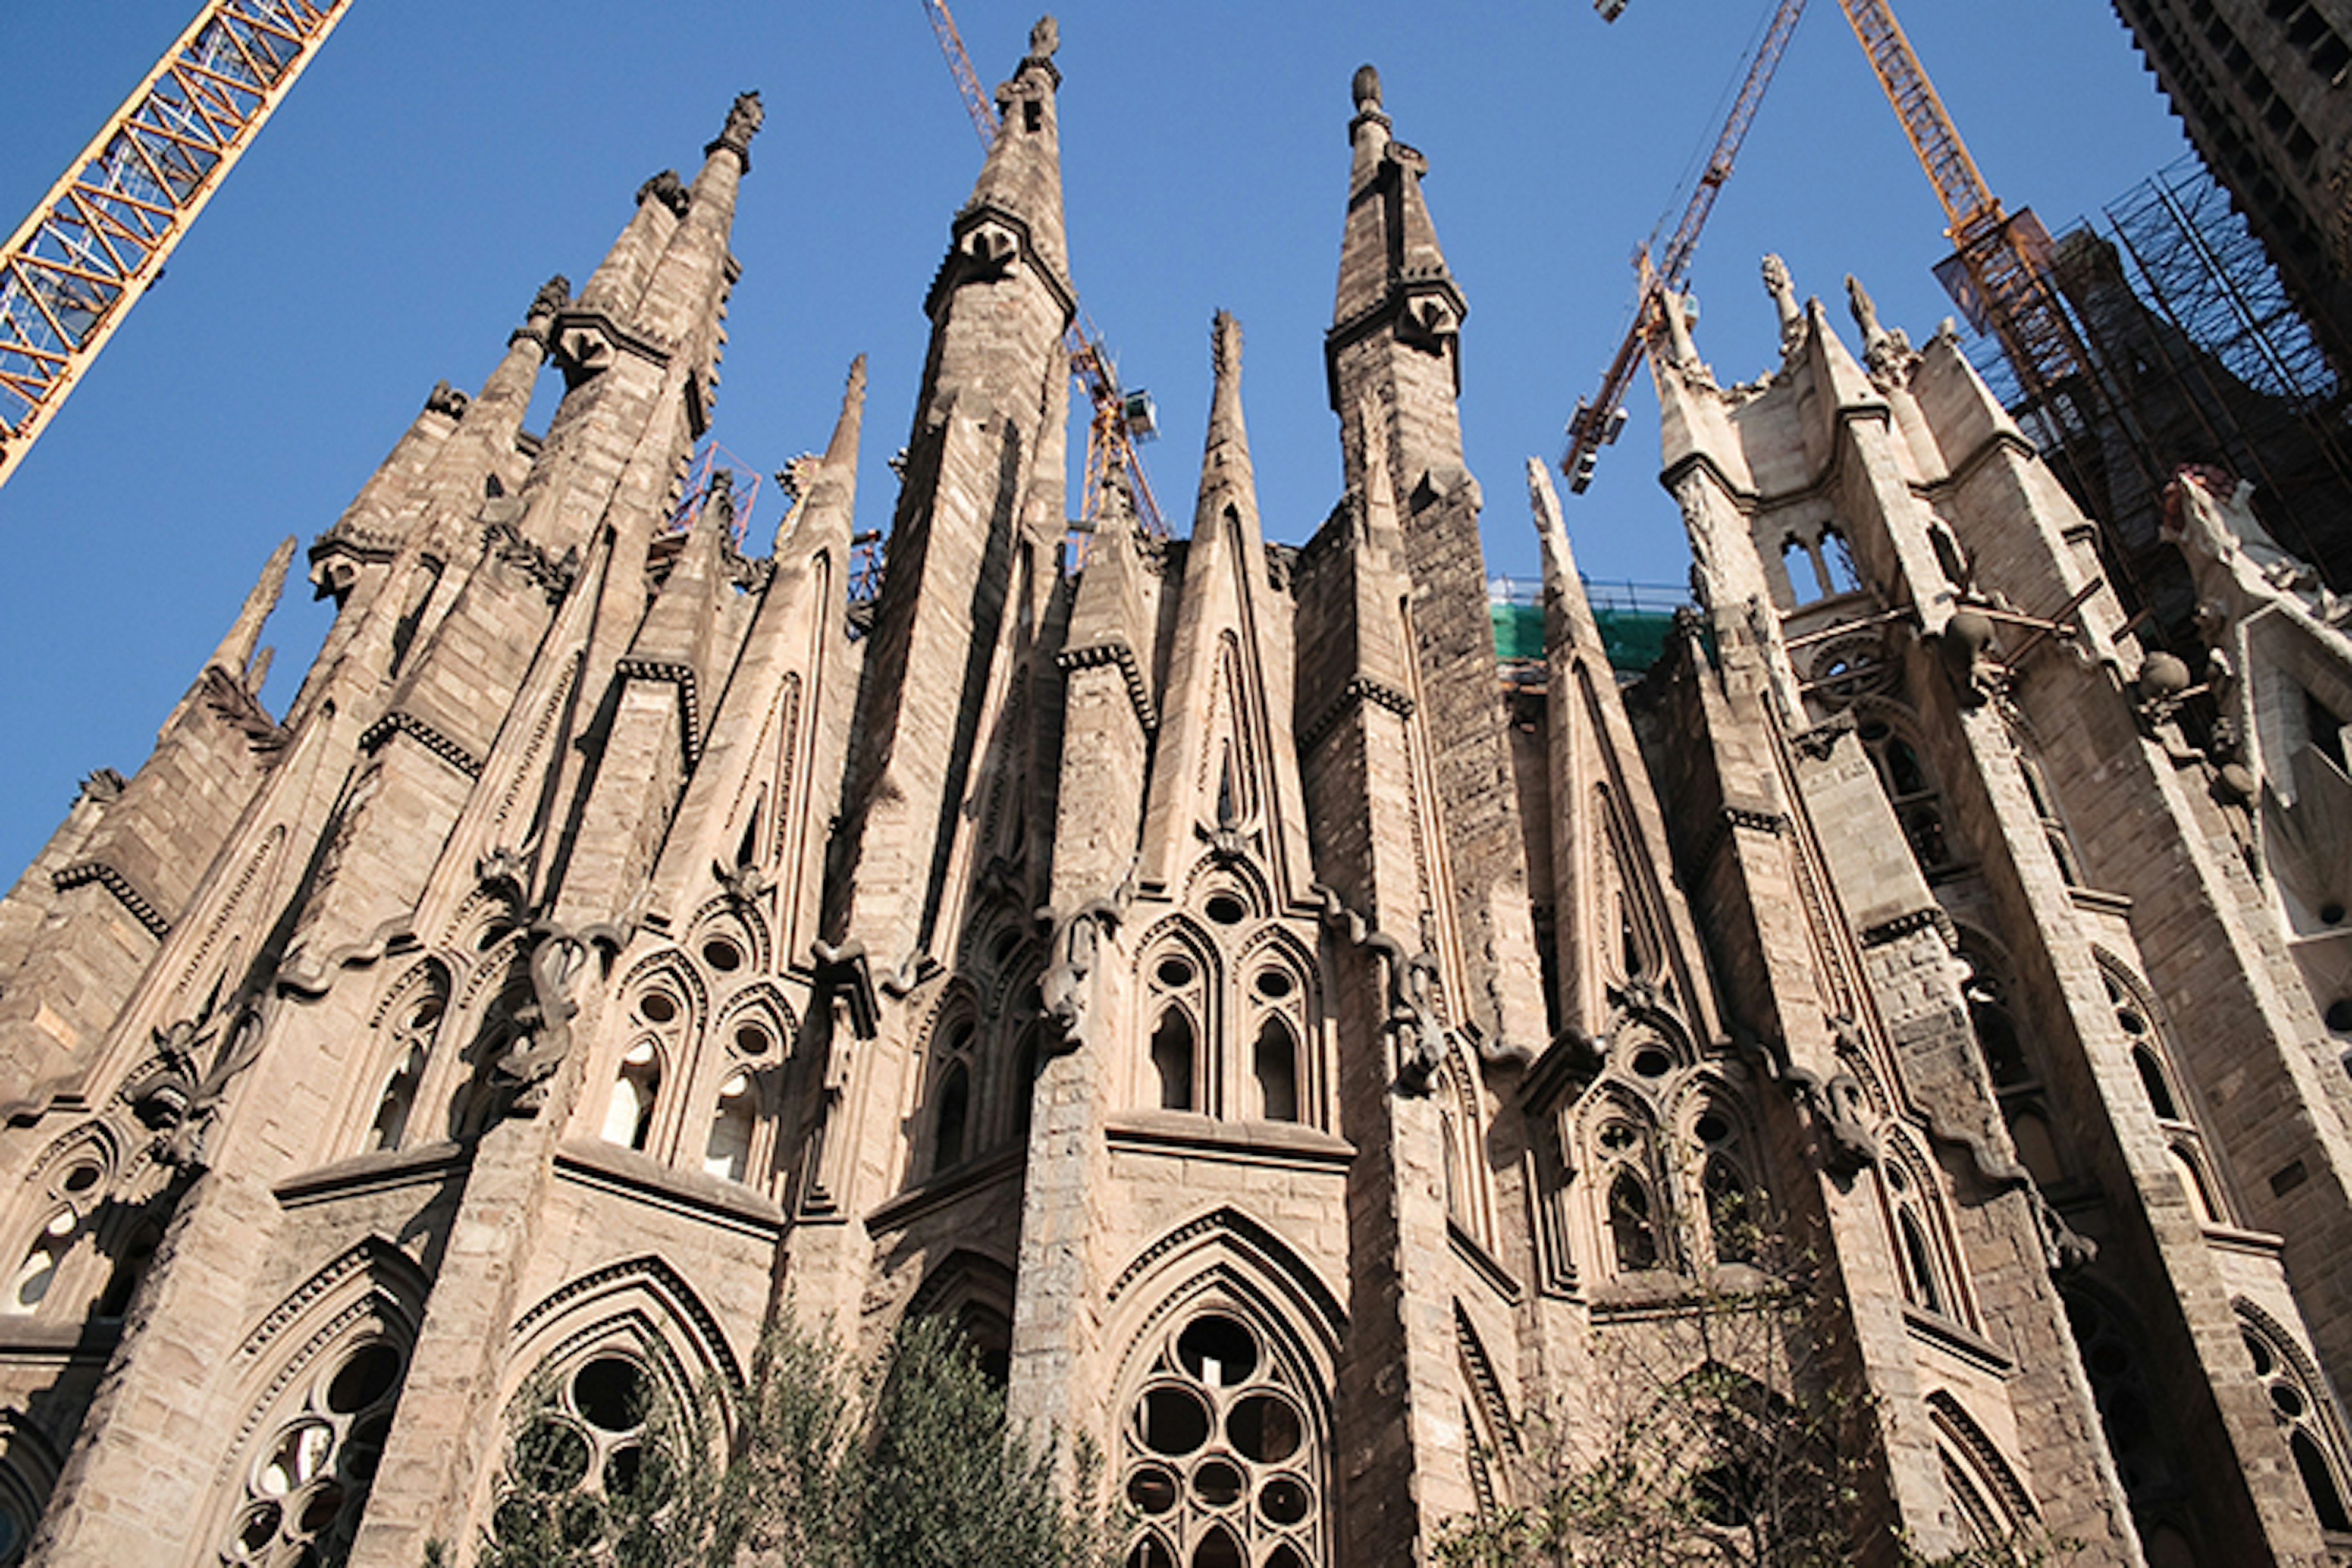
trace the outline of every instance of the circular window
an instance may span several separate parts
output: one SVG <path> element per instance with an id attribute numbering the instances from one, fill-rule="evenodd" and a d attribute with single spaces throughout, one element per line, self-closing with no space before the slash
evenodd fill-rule
<path id="1" fill-rule="evenodd" d="M 325 1398 L 328 1408 L 337 1415 L 352 1415 L 375 1404 L 390 1392 L 400 1373 L 401 1356 L 390 1344 L 378 1343 L 362 1347 L 347 1359 L 329 1384 Z"/>
<path id="2" fill-rule="evenodd" d="M 573 1403 L 583 1419 L 602 1431 L 617 1434 L 633 1430 L 643 1423 L 646 1390 L 643 1372 L 635 1363 L 619 1356 L 604 1355 L 588 1362 L 574 1376 L 572 1386 Z"/>
<path id="3" fill-rule="evenodd" d="M 2338 1033 L 2352 1034 L 2352 996 L 2338 998 L 2329 1004 L 2325 1014 L 2324 1021 L 2330 1030 Z"/>
<path id="4" fill-rule="evenodd" d="M 299 1489 L 321 1473 L 333 1445 L 332 1428 L 323 1421 L 308 1421 L 296 1424 L 282 1435 L 263 1468 L 258 1486 L 267 1496 L 284 1497 Z"/>
<path id="5" fill-rule="evenodd" d="M 62 1182 L 63 1191 L 77 1194 L 87 1193 L 98 1184 L 102 1175 L 100 1168 L 93 1163 L 83 1163 L 76 1166 L 67 1173 Z"/>
<path id="6" fill-rule="evenodd" d="M 1696 1137 L 1703 1144 L 1713 1146 L 1725 1142 L 1730 1135 L 1730 1124 L 1720 1115 L 1711 1111 L 1701 1116 L 1695 1124 L 1694 1131 Z"/>
<path id="7" fill-rule="evenodd" d="M 667 1025 L 677 1017 L 679 1009 L 675 998 L 666 992 L 656 991 L 647 993 L 638 1001 L 638 1015 L 646 1021 L 657 1025 Z"/>
<path id="8" fill-rule="evenodd" d="M 1213 922 L 1224 927 L 1240 923 L 1246 917 L 1246 908 L 1240 899 L 1231 893 L 1219 893 L 1209 898 L 1202 906 L 1204 914 Z"/>
<path id="9" fill-rule="evenodd" d="M 1295 988 L 1295 983 L 1289 973 L 1277 969 L 1271 969 L 1260 972 L 1255 983 L 1257 994 L 1269 999 L 1278 1000 L 1289 996 Z"/>
<path id="10" fill-rule="evenodd" d="M 319 1487 L 304 1502 L 298 1521 L 298 1529 L 306 1533 L 317 1533 L 324 1531 L 333 1523 L 343 1504 L 344 1493 L 341 1488 L 331 1481 Z"/>
<path id="11" fill-rule="evenodd" d="M 1193 1491 L 1210 1508 L 1224 1508 L 1238 1500 L 1242 1494 L 1244 1483 L 1240 1471 L 1231 1463 L 1222 1459 L 1213 1458 L 1203 1461 L 1194 1468 L 1192 1479 Z"/>
<path id="12" fill-rule="evenodd" d="M 1191 1454 L 1205 1444 L 1211 1426 L 1207 1404 L 1187 1389 L 1160 1386 L 1145 1394 L 1140 1412 L 1140 1436 L 1145 1446 L 1156 1454 L 1178 1458 Z"/>
<path id="13" fill-rule="evenodd" d="M 2331 926 L 2342 924 L 2347 917 L 2347 908 L 2342 902 L 2331 901 L 2321 906 L 2318 911 L 2319 918 L 2323 923 Z"/>
<path id="14" fill-rule="evenodd" d="M 1270 1479 L 1260 1489 L 1257 1507 L 1262 1516 L 1277 1526 L 1293 1526 L 1304 1521 L 1310 1510 L 1312 1501 L 1307 1489 L 1297 1477 L 1285 1475 Z"/>
<path id="15" fill-rule="evenodd" d="M 1326 1560 L 1330 1545 L 1321 1537 L 1320 1465 L 1308 1405 L 1272 1341 L 1230 1302 L 1180 1316 L 1150 1353 L 1155 1375 L 1132 1404 L 1123 1439 L 1124 1494 L 1139 1529 L 1128 1543 L 1127 1568 L 1297 1568 Z"/>
<path id="16" fill-rule="evenodd" d="M 2289 1384 L 2282 1382 L 2272 1384 L 2270 1392 L 2272 1402 L 2282 1416 L 2291 1421 L 2300 1418 L 2308 1406 L 2299 1390 Z"/>
<path id="17" fill-rule="evenodd" d="M 1263 1464 L 1287 1460 L 1299 1447 L 1303 1437 L 1302 1422 L 1296 1409 L 1276 1394 L 1253 1394 L 1237 1402 L 1228 1415 L 1226 1428 L 1230 1443 L 1245 1458 Z"/>
<path id="18" fill-rule="evenodd" d="M 734 1038 L 737 1049 L 745 1056 L 757 1057 L 766 1054 L 772 1043 L 767 1032 L 757 1025 L 745 1025 L 737 1030 Z"/>
<path id="19" fill-rule="evenodd" d="M 1247 1330 L 1227 1317 L 1208 1314 L 1193 1321 L 1178 1339 L 1178 1355 L 1186 1371 L 1213 1388 L 1232 1387 L 1248 1379 L 1257 1365 L 1256 1343 Z"/>
<path id="20" fill-rule="evenodd" d="M 1155 968 L 1154 977 L 1157 984 L 1165 989 L 1180 989 L 1192 984 L 1195 971 L 1190 961 L 1181 956 L 1170 956 L 1161 960 Z"/>
<path id="21" fill-rule="evenodd" d="M 1664 1049 L 1654 1047 L 1650 1047 L 1638 1051 L 1632 1059 L 1632 1069 L 1639 1076 L 1649 1079 L 1662 1078 L 1672 1067 L 1672 1058 Z"/>
<path id="22" fill-rule="evenodd" d="M 551 1416 L 538 1421 L 517 1440 L 514 1467 L 518 1479 L 532 1489 L 561 1492 L 579 1484 L 587 1475 L 593 1456 L 589 1440 L 565 1421 Z"/>
<path id="23" fill-rule="evenodd" d="M 1172 1475 L 1163 1467 L 1149 1465 L 1139 1469 L 1130 1477 L 1126 1489 L 1128 1501 L 1140 1512 L 1149 1517 L 1164 1513 L 1175 1506 L 1178 1497 L 1177 1484 Z"/>
<path id="24" fill-rule="evenodd" d="M 238 1546 L 247 1552 L 257 1552 L 264 1549 L 276 1538 L 282 1512 L 277 1503 L 264 1501 L 248 1510 L 237 1532 L 236 1541 Z"/>
<path id="25" fill-rule="evenodd" d="M 716 973 L 730 973 L 740 967 L 743 962 L 742 950 L 733 942 L 725 938 L 712 938 L 705 943 L 702 949 L 702 956 L 707 965 Z"/>
<path id="26" fill-rule="evenodd" d="M 1612 1152 L 1622 1152 L 1633 1147 L 1639 1139 L 1634 1128 L 1627 1122 L 1618 1121 L 1605 1125 L 1599 1133 L 1599 1142 L 1603 1148 Z"/>

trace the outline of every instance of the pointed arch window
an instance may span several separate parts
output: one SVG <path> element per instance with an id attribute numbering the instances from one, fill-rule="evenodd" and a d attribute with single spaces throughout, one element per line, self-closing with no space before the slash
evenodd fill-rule
<path id="1" fill-rule="evenodd" d="M 1936 779 L 1914 742 L 1881 716 L 1872 715 L 1860 720 L 1856 733 L 1871 758 L 1915 858 L 1923 872 L 1932 874 L 1954 864 L 1955 858 L 1948 835 Z"/>
<path id="2" fill-rule="evenodd" d="M 1823 597 L 1823 574 L 1805 542 L 1792 534 L 1782 542 L 1780 556 L 1783 575 L 1789 588 L 1792 605 L 1801 607 Z"/>
<path id="3" fill-rule="evenodd" d="M 1196 1307 L 1150 1343 L 1143 1384 L 1129 1401 L 1120 1439 L 1122 1489 L 1137 1530 L 1125 1562 L 1131 1568 L 1272 1565 L 1298 1568 L 1323 1562 L 1327 1481 L 1323 1435 L 1329 1426 L 1322 1404 L 1270 1336 L 1234 1305 L 1216 1300 Z"/>
<path id="4" fill-rule="evenodd" d="M 971 1089 L 969 1069 L 962 1061 L 951 1063 L 944 1074 L 939 1094 L 933 1128 L 934 1172 L 945 1172 L 964 1163 L 970 1112 Z"/>
<path id="5" fill-rule="evenodd" d="M 2168 1157 L 2198 1222 L 2210 1226 L 2230 1224 L 2229 1215 L 2200 1128 L 2197 1125 L 2175 1071 L 2173 1055 L 2152 996 L 2131 976 L 2111 963 L 2101 963 L 2102 980 L 2134 1074 L 2150 1109 L 2166 1135 Z"/>
<path id="6" fill-rule="evenodd" d="M 48 1295 L 68 1256 L 82 1234 L 82 1216 L 70 1207 L 60 1208 L 50 1215 L 35 1237 L 12 1279 L 5 1305 L 8 1311 L 26 1315 L 38 1310 Z"/>
<path id="7" fill-rule="evenodd" d="M 602 1132 L 603 1140 L 639 1152 L 646 1151 L 650 1142 L 662 1079 L 661 1053 L 653 1040 L 638 1040 L 625 1053 L 615 1077 Z"/>
<path id="8" fill-rule="evenodd" d="M 1268 1016 L 1263 1023 L 1253 1050 L 1253 1073 L 1257 1087 L 1260 1115 L 1266 1121 L 1294 1122 L 1300 1119 L 1297 1079 L 1298 1050 L 1287 1023 L 1279 1016 Z"/>
<path id="9" fill-rule="evenodd" d="M 1633 1273 L 1658 1268 L 1661 1257 L 1657 1229 L 1648 1186 L 1632 1171 L 1620 1171 L 1611 1184 L 1608 1197 L 1608 1221 L 1616 1266 L 1619 1273 Z"/>
<path id="10" fill-rule="evenodd" d="M 1973 1327 L 1973 1314 L 1964 1289 L 1960 1266 L 1924 1165 L 1907 1147 L 1890 1148 L 1881 1165 L 1882 1189 L 1886 1203 L 1905 1300 L 1921 1310 Z"/>
<path id="11" fill-rule="evenodd" d="M 245 1500 L 220 1555 L 225 1563 L 257 1566 L 342 1562 L 355 1532 L 391 1426 L 394 1409 L 406 1370 L 406 1348 L 388 1338 L 364 1339 L 313 1372 L 265 1436 L 245 1479 Z"/>
<path id="12" fill-rule="evenodd" d="M 1833 524 L 1823 528 L 1821 537 L 1821 562 L 1825 590 L 1829 595 L 1839 595 L 1861 591 L 1863 584 L 1850 544 L 1839 529 Z"/>
<path id="13" fill-rule="evenodd" d="M 1190 1110 L 1196 1109 L 1193 1091 L 1195 1043 L 1191 1021 L 1181 1008 L 1171 1006 L 1162 1015 L 1151 1036 L 1150 1060 L 1157 1086 L 1159 1106 L 1163 1110 Z"/>
<path id="14" fill-rule="evenodd" d="M 730 1181 L 744 1182 L 748 1173 L 756 1122 L 757 1095 L 750 1071 L 739 1068 L 722 1081 L 704 1150 L 703 1167 L 705 1173 Z"/>
<path id="15" fill-rule="evenodd" d="M 446 1007 L 446 985 L 436 978 L 425 994 L 403 1003 L 392 1032 L 391 1065 L 379 1093 L 367 1136 L 367 1147 L 373 1151 L 391 1151 L 400 1148 L 410 1124 L 431 1047 Z"/>
<path id="16" fill-rule="evenodd" d="M 2352 1465 L 2347 1465 L 2341 1417 L 2308 1357 L 2273 1324 L 2242 1303 L 2240 1312 L 2242 1334 L 2257 1378 L 2263 1386 L 2321 1528 L 2331 1532 L 2352 1532 Z"/>
<path id="17" fill-rule="evenodd" d="M 1749 1173 L 1750 1156 L 1739 1121 L 1722 1104 L 1705 1105 L 1691 1122 L 1690 1140 L 1696 1147 L 1700 1206 L 1706 1217 L 1706 1245 L 1716 1264 L 1757 1265 L 1762 1258 L 1768 1222 L 1768 1206 L 1760 1187 Z"/>
<path id="18" fill-rule="evenodd" d="M 929 1173 L 935 1176 L 962 1165 L 974 1152 L 973 1125 L 978 1028 L 975 1019 L 968 1015 L 950 1017 L 937 1027 L 931 1046 L 930 1086 L 919 1126 L 928 1136 Z"/>

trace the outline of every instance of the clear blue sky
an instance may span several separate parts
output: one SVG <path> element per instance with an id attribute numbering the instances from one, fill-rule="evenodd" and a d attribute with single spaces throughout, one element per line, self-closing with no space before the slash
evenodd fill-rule
<path id="1" fill-rule="evenodd" d="M 745 272 L 735 297 L 717 434 L 762 471 L 824 441 L 849 359 L 873 355 L 861 521 L 887 523 L 889 454 L 904 439 L 926 335 L 920 303 L 979 151 L 917 1 L 618 4 L 616 0 L 349 0 L 349 16 L 0 500 L 0 878 L 14 879 L 94 766 L 136 767 L 277 539 L 326 528 L 438 380 L 476 384 L 547 274 L 585 279 L 651 172 L 692 166 L 737 89 L 761 88 L 769 110 L 734 236 Z M 1321 370 L 1346 177 L 1349 74 L 1368 58 L 1381 68 L 1397 134 L 1429 155 L 1428 198 L 1469 302 L 1464 413 L 1471 465 L 1485 484 L 1490 568 L 1533 572 L 1520 461 L 1559 453 L 1560 426 L 1614 351 L 1633 305 L 1629 258 L 1709 143 L 1769 0 L 1636 0 L 1610 26 L 1581 1 L 1064 4 L 1060 61 L 1069 230 L 1079 289 L 1132 383 L 1156 394 L 1166 437 L 1147 456 L 1163 506 L 1188 521 L 1207 400 L 1210 312 L 1232 309 L 1247 332 L 1245 395 L 1268 532 L 1303 540 L 1337 499 L 1339 462 Z M 1751 378 L 1778 359 L 1758 258 L 1782 251 L 1802 291 L 1838 301 L 1844 271 L 1863 275 L 1886 320 L 1922 339 L 1950 309 L 1927 272 L 1945 249 L 1939 211 L 1834 1 L 1813 1 L 1700 251 L 1700 347 L 1724 382 Z M 2060 228 L 2186 151 L 2124 29 L 2101 0 L 1899 0 L 1899 13 L 1994 189 Z M 0 5 L 0 228 L 13 227 L 194 12 L 197 0 L 8 0 Z M 1676 513 L 1657 485 L 1654 402 L 1639 384 L 1630 427 L 1570 517 L 1582 566 L 1594 576 L 1675 584 L 1685 570 Z M 1022 54 L 1033 5 L 962 0 L 956 12 L 984 82 L 1002 80 Z M 299 578 L 274 626 L 281 703 L 326 623 Z"/>

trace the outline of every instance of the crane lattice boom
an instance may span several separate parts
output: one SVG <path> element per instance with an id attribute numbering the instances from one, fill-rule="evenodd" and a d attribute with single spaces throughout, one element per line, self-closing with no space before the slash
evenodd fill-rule
<path id="1" fill-rule="evenodd" d="M 153 283 L 181 237 L 341 17 L 347 0 L 208 0 L 182 36 L 0 250 L 0 485 L 5 480 L 141 295 Z"/>
<path id="2" fill-rule="evenodd" d="M 1588 487 L 1600 447 L 1612 441 L 1620 426 L 1623 399 L 1640 363 L 1651 321 L 1665 291 L 1680 291 L 1686 281 L 1696 244 L 1802 14 L 1807 0 L 1780 0 L 1750 63 L 1737 98 L 1674 232 L 1654 263 L 1646 247 L 1637 258 L 1642 282 L 1636 315 L 1594 398 L 1580 402 L 1569 427 L 1570 445 L 1560 464 L 1575 494 Z"/>
<path id="3" fill-rule="evenodd" d="M 2058 417 L 2053 390 L 2084 371 L 2089 356 L 2047 283 L 2046 234 L 2029 211 L 2007 216 L 1975 163 L 1886 0 L 1841 0 L 1841 5 L 1943 206 L 1954 246 L 1973 299 L 1961 300 L 1976 322 L 1997 337 L 2029 400 Z"/>

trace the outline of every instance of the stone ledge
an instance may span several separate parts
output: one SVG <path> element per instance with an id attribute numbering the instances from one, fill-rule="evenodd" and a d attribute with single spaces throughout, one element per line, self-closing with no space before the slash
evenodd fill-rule
<path id="1" fill-rule="evenodd" d="M 0 1365 L 27 1365 L 51 1367 L 65 1365 L 105 1366 L 121 1337 L 120 1323 L 40 1323 L 25 1321 L 11 1324 L 0 1339 Z"/>
<path id="2" fill-rule="evenodd" d="M 2066 890 L 2072 902 L 2080 909 L 2128 918 L 2133 909 L 2133 900 L 2126 895 L 2078 887 L 2069 887 Z"/>
<path id="3" fill-rule="evenodd" d="M 1294 1168 L 1344 1171 L 1352 1163 L 1358 1150 L 1348 1141 L 1299 1124 L 1265 1121 L 1223 1121 L 1194 1111 L 1131 1111 L 1110 1118 L 1105 1131 L 1111 1150 L 1176 1154 L 1240 1163 L 1277 1165 Z"/>
<path id="4" fill-rule="evenodd" d="M 677 1170 L 638 1152 L 596 1140 L 572 1140 L 559 1146 L 554 1162 L 557 1177 L 583 1186 L 606 1191 L 702 1222 L 772 1242 L 780 1240 L 787 1220 L 781 1206 L 740 1184 Z"/>
<path id="5" fill-rule="evenodd" d="M 278 1184 L 271 1191 L 281 1209 L 289 1211 L 349 1197 L 388 1191 L 434 1181 L 461 1170 L 468 1162 L 466 1149 L 455 1142 L 442 1141 L 407 1151 L 368 1152 L 307 1172 Z"/>
<path id="6" fill-rule="evenodd" d="M 2205 1226 L 2201 1231 L 2208 1245 L 2217 1250 L 2257 1257 L 2275 1261 L 2283 1259 L 2284 1240 L 2280 1235 L 2222 1226 Z"/>
<path id="7" fill-rule="evenodd" d="M 1022 1175 L 1027 1154 L 1026 1145 L 1016 1142 L 992 1154 L 958 1166 L 875 1207 L 864 1219 L 869 1237 L 900 1228 L 919 1217 L 954 1203 L 971 1194 Z"/>
<path id="8" fill-rule="evenodd" d="M 1453 1250 L 1507 1306 L 1517 1307 L 1525 1298 L 1524 1289 L 1507 1268 L 1476 1239 L 1449 1216 L 1447 1223 L 1448 1239 Z"/>
<path id="9" fill-rule="evenodd" d="M 2006 1379 L 2019 1370 L 2016 1362 L 1997 1344 L 1956 1321 L 1906 1304 L 1903 1310 L 1905 1321 L 1914 1338 L 1921 1340 L 1988 1373 Z"/>

